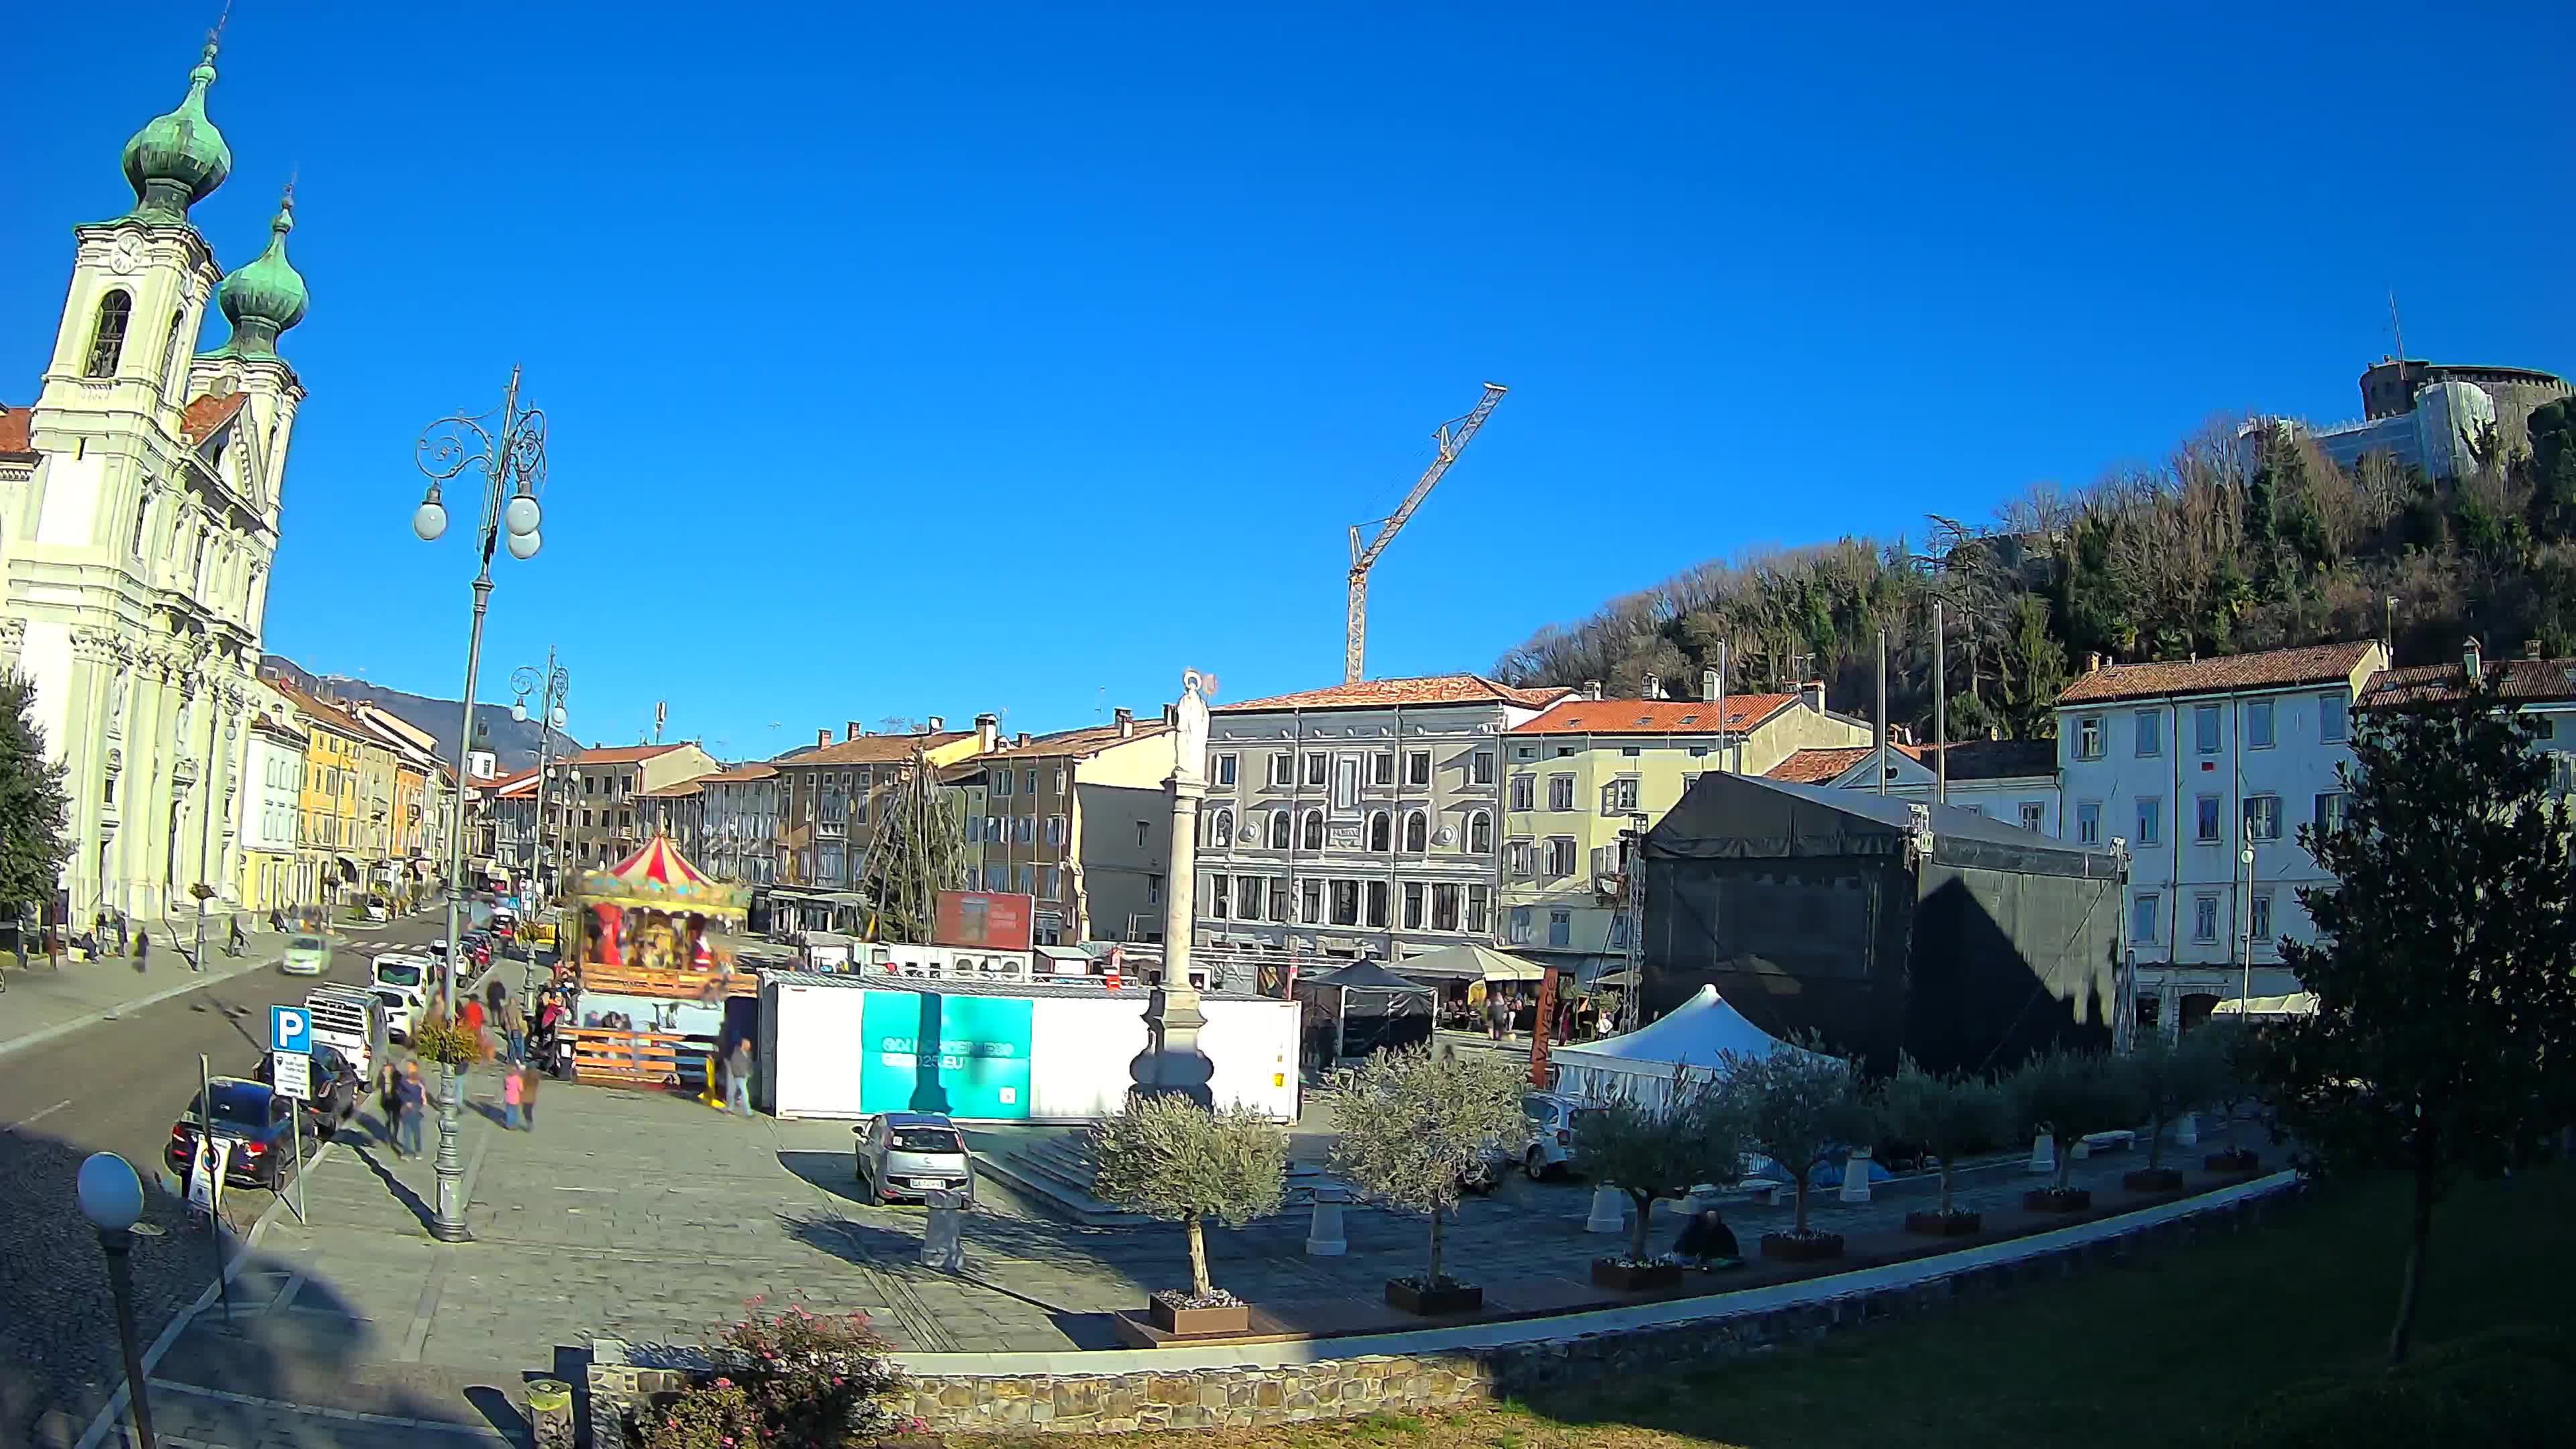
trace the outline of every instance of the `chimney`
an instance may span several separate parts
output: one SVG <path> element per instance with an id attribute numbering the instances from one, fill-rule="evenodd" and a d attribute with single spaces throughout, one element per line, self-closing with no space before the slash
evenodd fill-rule
<path id="1" fill-rule="evenodd" d="M 1118 707 L 1113 712 L 1114 723 L 1121 738 L 1133 737 L 1134 732 L 1134 719 L 1132 710 L 1125 707 Z"/>
<path id="2" fill-rule="evenodd" d="M 2542 658 L 2542 640 L 2535 636 L 2526 640 L 2523 657 L 2527 660 L 2538 660 Z"/>
<path id="3" fill-rule="evenodd" d="M 974 719 L 978 753 L 985 753 L 995 749 L 998 743 L 998 716 L 988 712 L 978 714 Z"/>
<path id="4" fill-rule="evenodd" d="M 1162 721 L 1165 726 L 1176 728 L 1178 724 L 1178 712 L 1176 703 L 1164 704 L 1162 711 Z"/>
<path id="5" fill-rule="evenodd" d="M 1719 675 L 1716 669 L 1706 669 L 1702 675 L 1702 692 L 1700 699 L 1712 702 L 1719 698 Z"/>
<path id="6" fill-rule="evenodd" d="M 2473 635 L 2465 640 L 2462 649 L 2462 657 L 2465 680 L 2470 688 L 2480 687 L 2482 680 L 2482 663 L 2481 646 Z"/>
<path id="7" fill-rule="evenodd" d="M 933 715 L 926 718 L 924 732 L 926 733 L 935 734 L 944 732 L 944 716 Z"/>
<path id="8" fill-rule="evenodd" d="M 860 722 L 854 720 L 845 722 L 845 741 L 854 741 L 860 739 L 863 734 Z"/>
<path id="9" fill-rule="evenodd" d="M 1806 707 L 1814 712 L 1821 713 L 1825 711 L 1825 687 L 1821 680 L 1802 683 L 1799 687 L 1799 692 Z"/>
<path id="10" fill-rule="evenodd" d="M 2089 651 L 2086 656 L 2084 673 L 2089 674 L 2098 673 L 2103 663 L 2103 655 L 2098 651 Z"/>
<path id="11" fill-rule="evenodd" d="M 1584 681 L 1580 694 L 1580 698 L 1597 701 L 1602 698 L 1603 683 L 1598 679 Z"/>
<path id="12" fill-rule="evenodd" d="M 824 747 L 832 743 L 828 728 L 818 728 L 817 737 L 817 748 Z"/>
<path id="13" fill-rule="evenodd" d="M 1642 689 L 1642 698 L 1649 700 L 1657 700 L 1663 698 L 1662 686 L 1659 677 L 1653 673 L 1648 673 L 1643 676 Z"/>
<path id="14" fill-rule="evenodd" d="M 1014 742 L 1016 747 L 1026 747 L 1032 742 L 1029 732 L 1023 731 L 1017 734 Z"/>

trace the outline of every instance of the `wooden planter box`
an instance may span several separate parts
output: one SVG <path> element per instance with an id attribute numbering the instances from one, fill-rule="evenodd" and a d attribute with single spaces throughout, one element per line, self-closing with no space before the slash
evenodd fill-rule
<path id="1" fill-rule="evenodd" d="M 1804 1238 L 1785 1233 L 1768 1233 L 1759 1240 L 1762 1257 L 1791 1262 L 1807 1262 L 1841 1258 L 1844 1252 L 1844 1241 L 1841 1235 L 1832 1233 L 1813 1233 Z"/>
<path id="2" fill-rule="evenodd" d="M 1240 1334 L 1249 1331 L 1249 1304 L 1239 1304 L 1199 1308 L 1175 1308 L 1160 1299 L 1152 1299 L 1148 1305 L 1148 1319 L 1156 1327 L 1167 1333 L 1183 1337 Z"/>
<path id="3" fill-rule="evenodd" d="M 2260 1169 L 2261 1163 L 2260 1155 L 2250 1150 L 2239 1149 L 2209 1154 L 2204 1158 L 2204 1170 L 2215 1173 L 2251 1173 Z"/>
<path id="4" fill-rule="evenodd" d="M 2157 1192 L 2178 1190 L 2182 1186 L 2183 1176 L 2179 1169 L 2167 1167 L 2136 1169 L 2123 1175 L 2123 1185 L 2126 1190 L 2140 1192 Z"/>
<path id="5" fill-rule="evenodd" d="M 1907 1233 L 1942 1237 L 1965 1236 L 1981 1232 L 1982 1224 L 1981 1214 L 1970 1211 L 1956 1211 L 1946 1214 L 1936 1211 L 1911 1211 L 1906 1215 L 1905 1226 Z"/>
<path id="6" fill-rule="evenodd" d="M 1388 1279 L 1384 1287 L 1385 1301 L 1391 1306 L 1410 1313 L 1427 1316 L 1462 1314 L 1478 1311 L 1482 1304 L 1482 1289 L 1477 1286 L 1451 1282 L 1435 1288 L 1425 1289 L 1406 1279 Z"/>
<path id="7" fill-rule="evenodd" d="M 2033 1212 L 2077 1212 L 2089 1209 L 2093 1203 L 2090 1190 L 2044 1188 L 2026 1192 L 2024 1198 L 2025 1210 Z"/>
<path id="8" fill-rule="evenodd" d="M 1643 1292 L 1677 1287 L 1681 1281 L 1682 1270 L 1679 1264 L 1658 1264 L 1641 1267 L 1626 1266 L 1609 1259 L 1596 1259 L 1590 1265 L 1590 1279 L 1594 1286 L 1621 1292 Z"/>

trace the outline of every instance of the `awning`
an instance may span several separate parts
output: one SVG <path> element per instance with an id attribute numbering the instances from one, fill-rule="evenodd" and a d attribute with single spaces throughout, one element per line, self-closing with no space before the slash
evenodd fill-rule
<path id="1" fill-rule="evenodd" d="M 2311 992 L 2300 992 L 2283 995 L 2221 1000 L 2212 1009 L 2212 1015 L 2267 1017 L 2310 1016 L 2316 1014 L 2319 1004 L 2316 994 Z"/>
<path id="2" fill-rule="evenodd" d="M 1500 982 L 1539 981 L 1547 974 L 1545 968 L 1522 958 L 1473 944 L 1461 944 L 1390 963 L 1396 971 L 1415 980 L 1440 979 Z"/>

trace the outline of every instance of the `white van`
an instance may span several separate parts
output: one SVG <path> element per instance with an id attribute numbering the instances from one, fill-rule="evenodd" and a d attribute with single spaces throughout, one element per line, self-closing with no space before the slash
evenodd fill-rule
<path id="1" fill-rule="evenodd" d="M 310 1016 L 312 1039 L 335 1046 L 358 1071 L 362 1081 L 372 1081 L 379 1064 L 384 1060 L 389 1023 L 386 1005 L 370 989 L 326 984 L 309 993 L 305 1005 Z"/>

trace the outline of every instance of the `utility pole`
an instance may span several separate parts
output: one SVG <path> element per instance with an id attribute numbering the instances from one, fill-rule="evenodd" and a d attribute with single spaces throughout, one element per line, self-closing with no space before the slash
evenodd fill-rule
<path id="1" fill-rule="evenodd" d="M 1384 520 L 1374 538 L 1363 547 L 1359 525 L 1349 528 L 1351 563 L 1347 578 L 1345 684 L 1357 683 L 1363 676 L 1368 574 L 1374 563 L 1478 430 L 1507 390 L 1503 385 L 1486 382 L 1481 400 L 1469 413 L 1442 425 L 1434 433 L 1436 456 L 1394 513 Z"/>
<path id="2" fill-rule="evenodd" d="M 1874 789 L 1881 794 L 1885 794 L 1888 765 L 1889 736 L 1887 694 L 1887 644 L 1885 628 L 1881 626 L 1877 632 L 1877 652 L 1875 678 L 1875 714 Z"/>
<path id="3" fill-rule="evenodd" d="M 1947 763 L 1946 702 L 1946 642 L 1944 605 L 1937 599 L 1933 605 L 1935 648 L 1934 688 L 1935 692 L 1935 742 L 1936 774 L 1934 798 L 1936 805 L 1946 805 Z"/>

